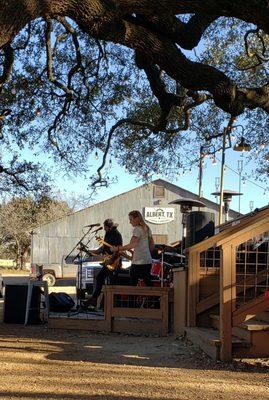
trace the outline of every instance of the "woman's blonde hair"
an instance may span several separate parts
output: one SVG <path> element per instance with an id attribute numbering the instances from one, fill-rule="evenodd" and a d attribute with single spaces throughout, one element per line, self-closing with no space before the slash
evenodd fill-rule
<path id="1" fill-rule="evenodd" d="M 148 235 L 149 231 L 149 227 L 148 226 L 145 222 L 141 213 L 137 210 L 134 210 L 128 213 L 129 217 L 132 216 L 130 217 L 138 218 L 139 220 L 139 226 L 141 226 L 143 231 L 145 235 Z"/>

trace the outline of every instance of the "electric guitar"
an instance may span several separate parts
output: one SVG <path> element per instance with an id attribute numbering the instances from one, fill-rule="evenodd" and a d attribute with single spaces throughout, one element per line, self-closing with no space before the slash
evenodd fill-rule
<path id="1" fill-rule="evenodd" d="M 121 256 L 117 253 L 111 254 L 106 253 L 101 255 L 102 265 L 106 266 L 110 271 L 114 271 L 119 265 Z M 79 249 L 91 256 L 94 256 L 99 255 L 94 252 L 95 251 L 90 251 L 87 247 L 87 246 L 80 242 Z"/>
<path id="2" fill-rule="evenodd" d="M 132 251 L 128 251 L 132 254 L 130 255 L 124 251 L 119 251 L 113 254 L 118 254 L 124 257 L 130 261 L 132 261 L 133 253 Z M 104 239 L 99 236 L 97 236 L 95 237 L 97 241 L 101 244 L 106 246 L 111 249 L 112 247 L 116 247 L 118 246 L 111 245 L 103 240 Z"/>

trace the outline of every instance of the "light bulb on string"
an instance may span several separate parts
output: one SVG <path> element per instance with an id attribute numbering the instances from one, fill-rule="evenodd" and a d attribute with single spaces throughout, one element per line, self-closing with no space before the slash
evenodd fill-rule
<path id="1" fill-rule="evenodd" d="M 35 114 L 38 118 L 41 114 L 41 109 L 38 107 L 35 111 Z"/>
<path id="2" fill-rule="evenodd" d="M 109 164 L 110 168 L 112 165 L 112 159 L 110 157 Z"/>
<path id="3" fill-rule="evenodd" d="M 265 143 L 262 141 L 259 146 L 261 148 L 259 149 L 264 149 L 265 147 Z"/>
<path id="4" fill-rule="evenodd" d="M 95 159 L 98 160 L 99 158 L 97 150 L 96 149 L 95 155 Z"/>
<path id="5" fill-rule="evenodd" d="M 217 159 L 216 161 L 215 155 L 212 159 L 212 165 L 216 165 L 217 163 Z"/>

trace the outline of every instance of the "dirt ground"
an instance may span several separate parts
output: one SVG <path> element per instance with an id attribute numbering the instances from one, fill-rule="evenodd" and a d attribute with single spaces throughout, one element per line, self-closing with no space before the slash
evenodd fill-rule
<path id="1" fill-rule="evenodd" d="M 198 349 L 182 340 L 171 337 L 164 338 L 152 337 L 141 337 L 113 334 L 94 334 L 83 331 L 48 330 L 45 326 L 28 326 L 0 324 L 0 399 L 93 399 L 104 400 L 171 399 L 184 400 L 203 399 L 207 400 L 216 399 L 238 400 L 269 399 L 269 360 L 240 360 L 227 364 L 213 362 Z"/>

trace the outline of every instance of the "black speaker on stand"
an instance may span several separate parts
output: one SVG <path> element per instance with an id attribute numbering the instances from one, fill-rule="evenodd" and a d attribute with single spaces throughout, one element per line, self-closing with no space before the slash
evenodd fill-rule
<path id="1" fill-rule="evenodd" d="M 188 217 L 191 212 L 193 207 L 197 207 L 201 208 L 205 207 L 205 204 L 199 200 L 194 199 L 190 198 L 180 198 L 170 202 L 169 204 L 176 204 L 180 205 L 180 211 L 182 215 L 182 228 L 181 249 L 181 254 L 183 254 L 186 247 L 190 246 L 190 244 L 188 245 L 186 241 L 187 231 L 187 223 Z"/>
<path id="2" fill-rule="evenodd" d="M 7 284 L 5 287 L 4 315 L 3 322 L 8 323 L 20 324 L 24 324 L 25 320 L 26 308 L 28 289 L 28 284 Z M 33 289 L 28 320 L 28 324 L 40 324 L 40 310 L 41 292 L 40 287 L 35 287 L 34 285 Z"/>
<path id="3" fill-rule="evenodd" d="M 215 222 L 215 217 L 214 213 L 199 211 L 192 211 L 187 215 L 186 224 L 186 247 L 189 247 L 195 244 L 200 242 L 205 239 L 214 235 L 215 225 L 214 220 Z"/>

